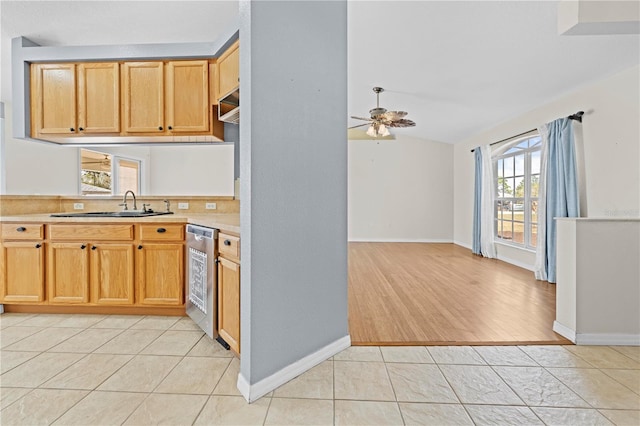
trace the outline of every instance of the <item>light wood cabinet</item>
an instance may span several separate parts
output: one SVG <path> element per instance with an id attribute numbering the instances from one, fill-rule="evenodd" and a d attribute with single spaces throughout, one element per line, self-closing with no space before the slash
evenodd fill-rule
<path id="1" fill-rule="evenodd" d="M 111 134 L 120 132 L 120 106 L 119 65 L 115 63 L 64 63 L 62 64 L 31 64 L 31 75 L 32 136 L 45 135 L 53 135 L 64 136 L 80 134 Z"/>
<path id="2" fill-rule="evenodd" d="M 165 305 L 172 306 L 184 304 L 184 224 L 159 224 L 144 224 L 138 225 L 138 237 L 140 241 L 136 251 L 136 265 L 137 303 L 144 305 Z"/>
<path id="3" fill-rule="evenodd" d="M 78 131 L 86 134 L 101 133 L 120 133 L 120 87 L 119 64 L 114 62 L 109 63 L 81 63 L 77 65 L 78 85 L 78 96 L 77 100 L 78 114 Z"/>
<path id="4" fill-rule="evenodd" d="M 240 355 L 240 267 L 239 238 L 223 233 L 219 233 L 218 244 L 219 256 L 217 260 L 218 308 L 218 333 L 229 345 L 232 350 Z"/>
<path id="5" fill-rule="evenodd" d="M 165 86 L 166 104 L 166 114 L 167 130 L 173 133 L 180 132 L 205 132 L 209 130 L 209 62 L 205 60 L 197 61 L 169 61 L 166 66 L 166 82 Z"/>
<path id="6" fill-rule="evenodd" d="M 89 251 L 87 243 L 59 243 L 55 242 L 48 245 L 47 283 L 48 291 L 48 302 L 54 304 L 61 303 L 66 304 L 85 303 L 89 302 Z"/>
<path id="7" fill-rule="evenodd" d="M 0 256 L 0 300 L 5 303 L 42 303 L 45 298 L 45 284 L 44 243 L 40 241 L 3 241 Z"/>
<path id="8" fill-rule="evenodd" d="M 135 300 L 134 289 L 134 224 L 54 224 L 49 226 L 48 236 L 51 240 L 50 244 L 47 277 L 49 293 L 49 303 L 58 304 L 133 305 Z"/>
<path id="9" fill-rule="evenodd" d="M 0 249 L 0 301 L 7 303 L 42 303 L 45 299 L 45 260 L 44 225 L 35 223 L 3 223 L 0 228 L 2 241 Z"/>
<path id="10" fill-rule="evenodd" d="M 218 99 L 228 94 L 233 90 L 239 87 L 239 40 L 231 45 L 218 59 L 217 65 L 218 71 Z"/>
<path id="11" fill-rule="evenodd" d="M 31 64 L 31 100 L 32 136 L 41 134 L 58 135 L 74 134 L 77 130 L 76 97 L 76 73 L 75 64 L 67 63 L 63 64 Z"/>
<path id="12" fill-rule="evenodd" d="M 122 90 L 124 122 L 124 133 L 157 133 L 164 132 L 164 63 L 157 61 L 150 62 L 126 62 L 122 64 Z"/>

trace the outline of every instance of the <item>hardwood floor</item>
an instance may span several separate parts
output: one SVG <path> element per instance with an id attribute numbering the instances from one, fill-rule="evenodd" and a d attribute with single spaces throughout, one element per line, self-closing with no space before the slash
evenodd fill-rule
<path id="1" fill-rule="evenodd" d="M 474 256 L 468 249 L 452 244 L 398 243 L 349 243 L 349 327 L 353 345 L 475 345 L 526 344 L 571 344 L 568 340 L 552 331 L 552 325 L 555 318 L 555 285 L 536 280 L 531 272 L 501 261 Z"/>

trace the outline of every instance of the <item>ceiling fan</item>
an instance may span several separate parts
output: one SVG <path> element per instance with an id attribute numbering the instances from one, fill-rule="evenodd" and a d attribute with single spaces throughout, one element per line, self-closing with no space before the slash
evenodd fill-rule
<path id="1" fill-rule="evenodd" d="M 100 159 L 88 157 L 83 157 L 82 160 L 82 164 L 92 164 L 109 165 L 112 163 L 111 162 L 108 154 L 104 154 L 104 159 Z M 96 161 L 85 161 L 87 160 L 98 160 Z"/>
<path id="2" fill-rule="evenodd" d="M 388 127 L 412 127 L 416 125 L 412 120 L 406 119 L 404 118 L 408 113 L 404 111 L 387 111 L 386 109 L 379 106 L 379 94 L 385 90 L 380 87 L 374 87 L 373 90 L 376 94 L 377 100 L 376 108 L 374 108 L 369 111 L 371 118 L 366 118 L 354 116 L 350 118 L 367 121 L 367 123 L 349 127 L 351 129 L 369 125 L 369 129 L 367 130 L 366 134 L 372 137 L 385 136 L 389 136 L 390 134 Z"/>

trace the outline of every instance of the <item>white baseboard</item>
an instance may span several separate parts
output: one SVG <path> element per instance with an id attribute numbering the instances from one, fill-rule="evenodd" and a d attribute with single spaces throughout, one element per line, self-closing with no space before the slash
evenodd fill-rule
<path id="1" fill-rule="evenodd" d="M 578 345 L 602 345 L 625 346 L 640 346 L 640 334 L 620 334 L 588 333 L 577 333 L 575 343 Z"/>
<path id="2" fill-rule="evenodd" d="M 521 268 L 534 272 L 535 268 L 534 265 L 527 264 L 507 257 L 502 256 L 498 253 L 497 259 Z"/>
<path id="3" fill-rule="evenodd" d="M 391 238 L 354 238 L 347 241 L 350 242 L 379 242 L 384 243 L 384 242 L 407 243 L 453 243 L 453 240 L 449 239 L 419 239 Z"/>
<path id="4" fill-rule="evenodd" d="M 464 243 L 460 241 L 455 241 L 454 239 L 453 243 L 456 245 L 466 248 L 470 250 L 472 250 L 472 246 L 470 244 Z"/>
<path id="5" fill-rule="evenodd" d="M 261 380 L 251 386 L 241 372 L 238 376 L 237 387 L 246 400 L 251 403 L 289 381 L 334 355 L 351 346 L 350 334 L 329 344 L 315 352 L 285 367 L 272 375 Z"/>
<path id="6" fill-rule="evenodd" d="M 576 335 L 575 331 L 571 329 L 556 321 L 554 321 L 552 330 L 557 333 L 571 341 L 571 342 L 576 343 Z"/>

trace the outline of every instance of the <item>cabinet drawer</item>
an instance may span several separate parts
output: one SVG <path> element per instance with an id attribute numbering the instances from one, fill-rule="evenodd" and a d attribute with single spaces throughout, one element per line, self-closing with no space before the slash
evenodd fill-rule
<path id="1" fill-rule="evenodd" d="M 219 233 L 218 240 L 218 249 L 220 255 L 227 258 L 231 260 L 240 260 L 240 239 L 241 238 L 222 233 Z"/>
<path id="2" fill-rule="evenodd" d="M 184 241 L 184 233 L 185 225 L 181 224 L 145 224 L 143 225 L 137 225 L 138 231 L 138 239 L 146 241 Z"/>
<path id="3" fill-rule="evenodd" d="M 107 224 L 103 225 L 49 225 L 49 238 L 52 240 L 89 240 L 93 241 L 106 240 L 115 240 L 124 241 L 133 240 L 134 235 L 133 228 L 133 224 L 114 225 Z"/>
<path id="4" fill-rule="evenodd" d="M 4 240 L 36 240 L 44 238 L 44 224 L 22 223 L 6 223 L 2 225 L 2 231 L 1 235 Z"/>

